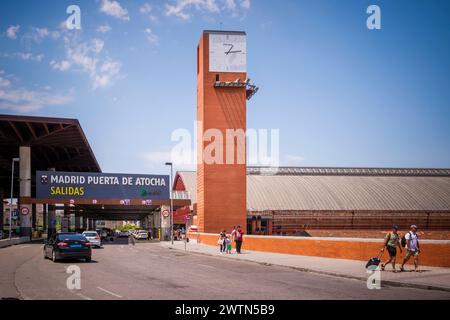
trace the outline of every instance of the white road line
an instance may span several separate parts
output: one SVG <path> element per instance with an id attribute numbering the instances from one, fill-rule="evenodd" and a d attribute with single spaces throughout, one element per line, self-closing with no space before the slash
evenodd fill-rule
<path id="1" fill-rule="evenodd" d="M 75 294 L 85 300 L 92 300 L 92 298 L 86 296 L 80 293 Z"/>
<path id="2" fill-rule="evenodd" d="M 200 266 L 212 269 L 216 269 L 218 268 L 208 265 L 202 264 L 198 264 L 198 266 Z"/>
<path id="3" fill-rule="evenodd" d="M 29 245 L 23 245 L 25 246 L 20 246 L 19 249 L 21 249 L 26 248 L 31 246 Z"/>
<path id="4" fill-rule="evenodd" d="M 102 291 L 118 298 L 122 298 L 123 297 L 110 291 L 100 287 L 97 287 L 98 289 Z"/>

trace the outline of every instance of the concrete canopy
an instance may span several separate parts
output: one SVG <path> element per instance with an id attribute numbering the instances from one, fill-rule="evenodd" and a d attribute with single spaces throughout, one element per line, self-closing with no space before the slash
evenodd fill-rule
<path id="1" fill-rule="evenodd" d="M 11 159 L 19 156 L 19 146 L 31 146 L 31 152 L 32 182 L 34 186 L 34 172 L 37 170 L 46 170 L 49 168 L 54 168 L 58 171 L 93 172 L 101 172 L 100 167 L 82 129 L 78 120 L 73 119 L 41 117 L 6 115 L 0 115 L 0 187 L 3 186 L 6 190 L 10 183 L 11 175 Z"/>

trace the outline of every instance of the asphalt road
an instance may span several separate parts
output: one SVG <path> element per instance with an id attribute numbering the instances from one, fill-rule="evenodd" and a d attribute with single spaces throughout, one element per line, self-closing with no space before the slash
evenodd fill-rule
<path id="1" fill-rule="evenodd" d="M 139 243 L 134 246 L 126 244 L 105 245 L 103 249 L 94 249 L 92 262 L 70 261 L 54 263 L 43 258 L 42 244 L 26 244 L 0 249 L 0 298 L 37 299 L 217 299 L 408 299 L 450 299 L 450 292 L 384 286 L 379 290 L 369 290 L 363 281 L 314 274 L 281 267 L 267 266 L 249 262 L 238 261 L 168 249 L 157 243 Z M 66 283 L 69 275 L 65 269 L 72 265 L 79 266 L 81 271 L 81 290 L 68 290 Z"/>

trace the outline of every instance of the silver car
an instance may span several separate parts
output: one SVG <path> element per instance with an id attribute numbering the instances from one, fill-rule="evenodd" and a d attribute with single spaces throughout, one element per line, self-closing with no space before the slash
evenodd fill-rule
<path id="1" fill-rule="evenodd" d="M 93 246 L 100 248 L 102 246 L 100 237 L 96 231 L 85 231 L 82 233 L 92 245 Z"/>

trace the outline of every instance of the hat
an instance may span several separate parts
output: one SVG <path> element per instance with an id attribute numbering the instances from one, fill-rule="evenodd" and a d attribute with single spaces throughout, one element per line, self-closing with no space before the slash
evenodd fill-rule
<path id="1" fill-rule="evenodd" d="M 415 225 L 411 225 L 412 226 L 409 228 L 413 229 L 411 228 L 417 229 L 419 228 Z"/>
<path id="2" fill-rule="evenodd" d="M 399 229 L 397 225 L 393 225 L 392 228 L 393 229 L 398 230 Z"/>

